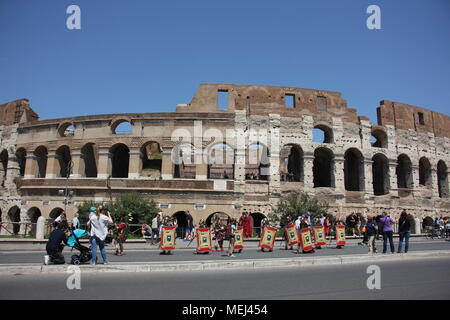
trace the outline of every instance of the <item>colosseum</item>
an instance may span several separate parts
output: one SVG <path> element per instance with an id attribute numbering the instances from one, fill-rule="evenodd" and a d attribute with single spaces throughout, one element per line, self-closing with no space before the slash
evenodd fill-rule
<path id="1" fill-rule="evenodd" d="M 77 205 L 87 200 L 103 203 L 123 193 L 135 191 L 156 201 L 164 215 L 176 215 L 181 225 L 188 209 L 197 222 L 219 212 L 237 218 L 244 212 L 250 213 L 257 228 L 261 219 L 273 210 L 283 194 L 294 190 L 307 192 L 329 202 L 330 212 L 342 220 L 353 212 L 365 216 L 388 210 L 396 218 L 403 208 L 419 218 L 450 215 L 448 168 L 450 161 L 450 118 L 446 115 L 398 102 L 383 100 L 377 109 L 377 124 L 372 124 L 367 117 L 358 115 L 357 110 L 349 108 L 339 92 L 287 87 L 223 84 L 201 84 L 191 103 L 178 105 L 173 113 L 135 113 L 92 115 L 60 119 L 40 120 L 25 98 L 0 105 L 1 194 L 0 199 L 1 218 L 3 222 L 36 222 L 38 217 L 55 218 L 65 207 L 69 219 L 77 210 Z M 12 229 L 17 234 L 23 226 L 18 224 Z"/>

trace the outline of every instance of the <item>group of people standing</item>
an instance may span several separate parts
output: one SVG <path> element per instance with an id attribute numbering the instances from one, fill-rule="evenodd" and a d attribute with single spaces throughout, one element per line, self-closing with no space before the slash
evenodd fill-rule
<path id="1" fill-rule="evenodd" d="M 395 222 L 393 218 L 391 218 L 387 212 L 383 212 L 382 216 L 375 217 L 369 216 L 368 221 L 363 230 L 364 231 L 365 241 L 369 247 L 369 254 L 377 253 L 375 240 L 381 235 L 383 238 L 383 254 L 387 253 L 387 242 L 389 241 L 390 250 L 392 254 L 395 253 L 395 248 L 393 238 L 394 230 L 393 225 Z M 397 250 L 397 253 L 401 253 L 403 249 L 403 242 L 405 243 L 404 252 L 407 253 L 409 249 L 409 240 L 412 226 L 414 223 L 414 218 L 403 209 L 398 222 L 399 242 Z"/>

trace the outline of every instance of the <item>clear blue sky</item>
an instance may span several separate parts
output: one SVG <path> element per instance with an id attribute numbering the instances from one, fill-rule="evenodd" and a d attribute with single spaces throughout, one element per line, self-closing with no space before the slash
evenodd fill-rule
<path id="1" fill-rule="evenodd" d="M 273 85 L 341 91 L 349 106 L 376 122 L 376 108 L 382 99 L 400 101 L 450 115 L 450 0 L 369 0 L 280 0 L 276 1 L 254 0 L 179 0 L 0 0 L 0 103 L 22 98 L 30 99 L 32 108 L 44 119 L 107 113 L 144 112 L 173 112 L 178 103 L 189 103 L 200 83 L 227 83 Z M 72 3 L 81 7 L 81 30 L 67 30 L 66 25 L 66 9 Z M 366 26 L 367 8 L 371 3 L 381 7 L 381 30 L 368 30 Z"/>

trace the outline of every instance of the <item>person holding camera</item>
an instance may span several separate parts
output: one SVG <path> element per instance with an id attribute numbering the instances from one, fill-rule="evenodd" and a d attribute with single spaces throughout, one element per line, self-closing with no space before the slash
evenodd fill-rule
<path id="1" fill-rule="evenodd" d="M 105 246 L 105 240 L 108 233 L 108 225 L 114 223 L 108 210 L 106 215 L 102 214 L 98 209 L 96 214 L 90 216 L 88 223 L 88 225 L 90 228 L 90 241 L 92 252 L 92 264 L 97 264 L 97 247 L 99 247 L 103 260 L 104 264 L 108 264 L 108 261 Z"/>

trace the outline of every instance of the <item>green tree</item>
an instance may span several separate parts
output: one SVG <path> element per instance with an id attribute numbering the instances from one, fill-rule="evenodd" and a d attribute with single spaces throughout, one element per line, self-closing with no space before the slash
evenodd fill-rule
<path id="1" fill-rule="evenodd" d="M 299 216 L 309 213 L 312 219 L 320 217 L 322 213 L 330 216 L 327 212 L 329 207 L 328 203 L 323 201 L 319 201 L 316 197 L 314 197 L 302 192 L 291 192 L 285 197 L 281 199 L 273 213 L 269 214 L 268 217 L 269 221 L 273 224 L 279 224 L 285 222 L 291 222 Z"/>
<path id="2" fill-rule="evenodd" d="M 137 224 L 150 223 L 156 214 L 160 211 L 156 203 L 152 200 L 144 199 L 139 193 L 135 192 L 122 195 L 118 198 L 117 198 L 115 202 L 102 204 L 105 210 L 109 210 L 114 221 L 118 222 L 123 218 L 127 224 Z M 86 201 L 78 206 L 78 211 L 81 223 L 86 223 L 88 219 L 89 210 L 92 206 L 97 208 L 99 204 L 92 201 Z"/>
<path id="3" fill-rule="evenodd" d="M 151 221 L 156 215 L 160 211 L 156 203 L 152 200 L 148 200 L 144 198 L 137 192 L 121 195 L 114 203 L 110 211 L 114 220 L 118 222 L 123 217 L 127 223 L 132 224 L 136 224 L 151 223 Z"/>

